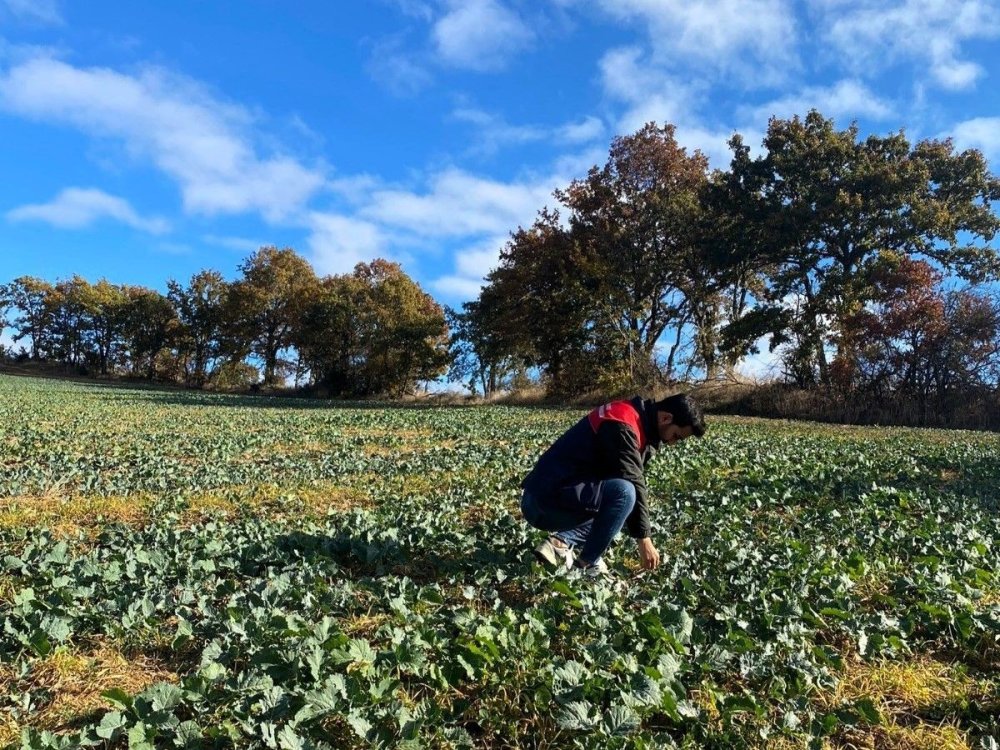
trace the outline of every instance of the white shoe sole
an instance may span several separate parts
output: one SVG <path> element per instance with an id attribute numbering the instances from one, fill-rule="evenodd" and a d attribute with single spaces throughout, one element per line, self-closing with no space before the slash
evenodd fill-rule
<path id="1" fill-rule="evenodd" d="M 569 568 L 573 566 L 574 557 L 571 551 L 566 551 L 560 550 L 547 539 L 534 548 L 534 554 L 539 561 L 552 567 L 560 568 Z"/>

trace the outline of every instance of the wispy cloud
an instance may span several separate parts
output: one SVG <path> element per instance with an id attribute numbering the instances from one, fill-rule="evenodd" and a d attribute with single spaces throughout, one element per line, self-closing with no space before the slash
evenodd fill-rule
<path id="1" fill-rule="evenodd" d="M 324 174 L 285 155 L 261 156 L 256 152 L 252 130 L 255 121 L 244 108 L 219 101 L 197 83 L 159 69 L 147 69 L 134 76 L 103 68 L 78 68 L 54 59 L 35 59 L 13 67 L 0 77 L 0 108 L 44 121 L 72 125 L 96 138 L 120 139 L 132 156 L 150 160 L 179 184 L 186 210 L 203 214 L 258 212 L 270 221 L 278 221 L 301 210 L 308 199 L 324 184 Z"/>
<path id="2" fill-rule="evenodd" d="M 64 190 L 49 203 L 26 205 L 8 211 L 6 215 L 7 219 L 14 222 L 29 221 L 42 221 L 61 228 L 83 228 L 91 225 L 99 220 L 108 218 L 148 233 L 161 234 L 169 230 L 169 224 L 165 219 L 156 217 L 148 218 L 141 217 L 126 200 L 95 189 L 69 188 Z"/>
<path id="3" fill-rule="evenodd" d="M 605 93 L 613 99 L 625 104 L 626 108 L 618 124 L 618 132 L 625 133 L 634 131 L 649 121 L 670 122 L 674 123 L 691 118 L 700 86 L 666 73 L 645 57 L 642 50 L 636 47 L 626 47 L 611 50 L 604 55 L 598 64 Z"/>
<path id="4" fill-rule="evenodd" d="M 954 127 L 951 134 L 957 147 L 961 149 L 978 148 L 994 165 L 994 172 L 996 168 L 996 164 L 1000 159 L 1000 117 L 980 117 L 961 122 Z"/>
<path id="5" fill-rule="evenodd" d="M 645 27 L 655 63 L 667 62 L 694 67 L 703 75 L 736 74 L 745 85 L 755 86 L 786 79 L 790 70 L 798 68 L 798 29 L 792 0 L 701 0 L 695 3 L 684 0 L 598 0 L 598 4 L 606 13 L 619 20 L 639 22 Z"/>
<path id="6" fill-rule="evenodd" d="M 157 244 L 156 249 L 160 252 L 169 255 L 183 256 L 192 254 L 193 250 L 189 244 L 176 242 L 161 242 Z"/>
<path id="7" fill-rule="evenodd" d="M 371 77 L 384 86 L 393 94 L 401 97 L 414 96 L 429 87 L 433 81 L 433 77 L 426 65 L 420 62 L 414 52 L 410 50 L 404 51 L 401 39 L 396 36 L 377 41 L 372 47 L 367 68 Z"/>
<path id="8" fill-rule="evenodd" d="M 715 167 L 722 167 L 729 159 L 728 140 L 734 131 L 730 128 L 706 126 L 697 113 L 697 104 L 704 97 L 705 84 L 682 80 L 666 73 L 646 58 L 641 49 L 629 47 L 608 51 L 600 62 L 603 85 L 607 96 L 626 105 L 616 129 L 619 134 L 633 133 L 649 122 L 675 125 L 677 142 L 691 153 L 696 149 L 708 156 Z"/>
<path id="9" fill-rule="evenodd" d="M 437 292 L 447 297 L 465 299 L 473 299 L 477 297 L 483 285 L 485 276 L 498 265 L 501 250 L 509 239 L 509 235 L 503 234 L 488 237 L 468 247 L 458 250 L 455 254 L 455 268 L 453 273 L 437 278 L 431 282 L 431 287 Z"/>
<path id="10" fill-rule="evenodd" d="M 54 25 L 60 25 L 64 23 L 57 0 L 0 0 L 0 8 L 18 19 Z"/>
<path id="11" fill-rule="evenodd" d="M 319 274 L 342 274 L 351 272 L 357 263 L 370 261 L 377 257 L 392 259 L 388 251 L 388 243 L 384 231 L 374 223 L 348 216 L 325 212 L 313 212 L 308 216 L 309 234 L 307 241 L 311 263 Z"/>
<path id="12" fill-rule="evenodd" d="M 762 124 L 773 116 L 785 118 L 795 115 L 804 115 L 811 109 L 816 109 L 828 117 L 854 119 L 866 117 L 876 120 L 884 120 L 894 115 L 894 108 L 863 83 L 856 80 L 842 80 L 829 87 L 807 87 L 797 93 L 792 93 L 761 105 L 743 110 L 743 119 Z"/>
<path id="13" fill-rule="evenodd" d="M 981 66 L 963 57 L 961 47 L 965 41 L 1000 38 L 1000 7 L 992 0 L 896 0 L 892 3 L 881 0 L 820 0 L 816 6 L 820 12 L 818 27 L 827 29 L 825 37 L 838 51 L 843 62 L 861 74 L 870 71 L 880 72 L 887 64 L 903 61 L 913 62 L 918 68 L 929 68 L 931 81 L 944 89 L 957 90 L 970 88 L 984 73 Z"/>
<path id="14" fill-rule="evenodd" d="M 448 11 L 434 23 L 432 38 L 440 59 L 447 64 L 455 67 L 479 71 L 490 71 L 502 68 L 513 55 L 530 45 L 535 37 L 534 31 L 519 15 L 498 0 L 448 0 Z"/>
<path id="15" fill-rule="evenodd" d="M 245 253 L 252 253 L 269 243 L 241 237 L 214 235 L 216 234 L 207 234 L 202 236 L 202 241 L 209 244 Z"/>
<path id="16" fill-rule="evenodd" d="M 458 169 L 449 169 L 433 176 L 429 182 L 429 190 L 421 193 L 399 190 L 378 190 L 373 193 L 370 204 L 360 210 L 361 216 L 372 221 L 399 228 L 424 237 L 458 237 L 480 234 L 493 234 L 505 232 L 525 221 L 530 221 L 538 209 L 547 202 L 556 184 L 547 180 L 528 184 L 503 182 L 480 177 Z"/>
<path id="17" fill-rule="evenodd" d="M 574 146 L 592 141 L 602 136 L 605 131 L 604 124 L 599 118 L 591 116 L 575 121 L 556 126 L 526 125 L 514 125 L 507 122 L 502 116 L 469 107 L 455 109 L 451 116 L 456 120 L 472 124 L 476 129 L 476 137 L 471 152 L 492 154 L 504 147 L 521 145 L 534 142 L 549 141 L 555 146 Z"/>
<path id="18" fill-rule="evenodd" d="M 433 18 L 434 10 L 432 3 L 421 0 L 382 0 L 396 7 L 405 15 L 423 20 L 429 21 Z"/>

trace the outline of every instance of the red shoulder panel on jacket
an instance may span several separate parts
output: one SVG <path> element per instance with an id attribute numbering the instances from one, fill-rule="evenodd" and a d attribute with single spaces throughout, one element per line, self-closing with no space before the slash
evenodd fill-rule
<path id="1" fill-rule="evenodd" d="M 592 411 L 588 416 L 588 420 L 595 434 L 603 422 L 610 421 L 620 422 L 628 425 L 636 435 L 640 453 L 645 449 L 646 442 L 640 415 L 633 405 L 627 401 L 618 401 L 605 404 Z"/>

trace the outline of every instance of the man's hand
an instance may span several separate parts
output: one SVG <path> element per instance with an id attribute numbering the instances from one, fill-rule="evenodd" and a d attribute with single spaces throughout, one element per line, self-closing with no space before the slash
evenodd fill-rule
<path id="1" fill-rule="evenodd" d="M 650 538 L 646 537 L 637 540 L 639 550 L 639 554 L 643 568 L 651 570 L 658 567 L 660 560 L 660 555 L 652 543 Z"/>

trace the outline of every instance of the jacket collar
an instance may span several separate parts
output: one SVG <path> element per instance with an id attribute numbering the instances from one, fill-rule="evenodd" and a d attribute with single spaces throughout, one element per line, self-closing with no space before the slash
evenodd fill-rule
<path id="1" fill-rule="evenodd" d="M 639 412 L 642 422 L 647 446 L 657 449 L 661 446 L 661 441 L 658 427 L 657 412 L 654 401 L 648 399 L 644 399 L 640 396 L 635 396 L 630 401 L 631 405 Z"/>

